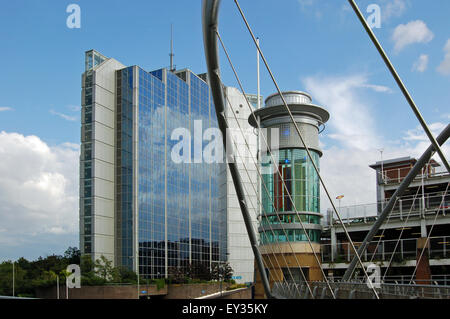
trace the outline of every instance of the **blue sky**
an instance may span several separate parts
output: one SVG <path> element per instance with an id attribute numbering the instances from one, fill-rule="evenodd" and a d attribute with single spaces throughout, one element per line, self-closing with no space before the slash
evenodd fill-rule
<path id="1" fill-rule="evenodd" d="M 84 52 L 92 48 L 127 65 L 138 65 L 150 71 L 169 65 L 170 24 L 174 25 L 175 63 L 179 69 L 186 67 L 201 74 L 206 68 L 203 51 L 201 20 L 201 1 L 172 0 L 164 1 L 87 0 L 83 1 L 18 0 L 0 2 L 0 30 L 2 71 L 0 75 L 0 152 L 7 160 L 3 161 L 5 175 L 0 178 L 0 187 L 4 187 L 0 200 L 0 218 L 8 222 L 0 223 L 0 259 L 16 258 L 23 255 L 30 258 L 55 252 L 60 253 L 69 245 L 78 246 L 77 160 L 80 130 L 80 107 L 81 77 L 84 67 Z M 282 90 L 305 90 L 312 94 L 315 102 L 331 110 L 331 120 L 321 139 L 326 152 L 322 161 L 323 173 L 333 193 L 347 192 L 342 205 L 374 201 L 374 176 L 368 165 L 380 158 L 379 148 L 385 148 L 384 157 L 417 156 L 428 144 L 413 114 L 347 1 L 289 0 L 278 1 L 258 0 L 240 0 L 241 5 L 254 31 L 261 39 L 261 46 Z M 381 28 L 375 32 L 408 88 L 428 123 L 433 124 L 435 135 L 449 121 L 450 79 L 450 33 L 450 2 L 446 0 L 423 1 L 413 0 L 359 0 L 358 4 L 363 11 L 372 3 L 381 7 Z M 220 23 L 221 34 L 248 92 L 256 93 L 256 51 L 233 2 L 223 0 Z M 74 2 L 81 7 L 81 29 L 68 29 L 66 7 Z M 276 91 L 266 72 L 262 71 L 262 94 L 266 96 Z M 28 198 L 27 191 L 43 195 L 25 206 L 23 197 L 5 196 L 14 189 Z M 224 58 L 222 65 L 223 79 L 227 85 L 238 86 Z M 36 168 L 41 173 L 32 178 L 15 175 L 23 169 L 18 163 Z M 8 155 L 5 145 L 16 149 Z M 16 168 L 6 167 L 5 163 L 12 163 Z M 15 236 L 22 239 L 14 244 Z"/>

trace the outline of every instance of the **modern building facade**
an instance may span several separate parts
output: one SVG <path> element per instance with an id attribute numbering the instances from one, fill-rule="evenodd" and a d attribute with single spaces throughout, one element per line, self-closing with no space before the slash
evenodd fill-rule
<path id="1" fill-rule="evenodd" d="M 314 256 L 314 252 L 320 256 L 321 223 L 320 202 L 320 187 L 318 175 L 313 167 L 312 160 L 319 168 L 319 158 L 323 155 L 319 145 L 319 127 L 329 120 L 329 113 L 321 107 L 313 104 L 310 96 L 304 92 L 291 91 L 282 93 L 302 134 L 304 140 L 312 156 L 311 161 L 279 94 L 275 94 L 268 97 L 265 102 L 265 107 L 255 111 L 248 120 L 252 126 L 257 127 L 257 120 L 263 129 L 262 133 L 271 149 L 270 153 L 262 149 L 261 158 L 262 179 L 261 186 L 261 221 L 259 229 L 261 249 L 270 283 L 278 281 L 288 281 L 321 280 L 322 276 L 318 262 Z M 257 279 L 256 296 L 263 298 L 264 294 L 258 275 Z M 308 241 L 308 236 L 311 241 L 311 246 Z"/>
<path id="2" fill-rule="evenodd" d="M 259 176 L 257 170 L 258 161 L 257 157 L 258 143 L 258 137 L 253 127 L 249 125 L 248 118 L 257 106 L 257 95 L 251 95 L 244 96 L 238 89 L 231 87 L 225 87 L 226 104 L 225 115 L 233 137 L 233 146 L 236 151 L 236 155 L 238 162 L 238 169 L 241 177 L 244 190 L 249 207 L 248 208 L 254 227 L 256 233 L 257 229 L 259 210 L 259 198 L 258 184 Z M 254 257 L 244 222 L 229 168 L 227 167 L 226 191 L 227 221 L 228 236 L 227 240 L 228 254 L 228 260 L 234 271 L 233 277 L 236 282 L 241 283 L 254 282 Z"/>
<path id="3" fill-rule="evenodd" d="M 373 262 L 380 266 L 384 282 L 408 284 L 412 280 L 418 283 L 450 285 L 450 240 L 450 196 L 449 192 L 450 180 L 450 174 L 446 171 L 435 161 L 431 160 L 411 183 L 402 196 L 397 199 L 387 221 L 383 224 L 366 251 L 360 258 L 366 266 Z M 376 162 L 370 166 L 376 175 L 377 202 L 345 207 L 341 207 L 341 216 L 350 235 L 356 246 L 362 242 L 384 207 L 417 161 L 414 157 L 403 157 Z M 327 220 L 322 237 L 322 256 L 323 266 L 331 277 L 338 279 L 342 276 L 349 263 L 354 256 L 342 226 L 335 217 Z"/>
<path id="4" fill-rule="evenodd" d="M 178 163 L 172 159 L 172 150 L 181 137 L 172 135 L 175 129 L 182 128 L 193 133 L 195 125 L 205 128 L 217 127 L 215 110 L 205 75 L 196 75 L 188 69 L 174 72 L 164 69 L 148 72 L 137 66 L 128 67 L 91 49 L 86 54 L 86 69 L 82 76 L 82 140 L 80 164 L 80 246 L 83 254 L 89 254 L 95 259 L 103 255 L 113 261 L 115 266 L 125 266 L 148 278 L 168 277 L 172 268 L 198 262 L 207 266 L 227 261 L 227 224 L 224 163 L 203 163 L 200 153 L 208 143 L 201 134 L 200 139 L 189 140 L 189 155 L 193 154 L 191 160 Z"/>

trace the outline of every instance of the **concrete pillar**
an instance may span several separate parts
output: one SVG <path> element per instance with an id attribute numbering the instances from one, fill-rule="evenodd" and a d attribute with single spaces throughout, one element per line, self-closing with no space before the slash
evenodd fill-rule
<path id="1" fill-rule="evenodd" d="M 421 237 L 422 237 L 426 238 L 427 236 L 426 220 L 425 219 L 421 219 Z"/>
<path id="2" fill-rule="evenodd" d="M 417 259 L 416 284 L 423 284 L 425 285 L 430 284 L 431 278 L 431 271 L 429 261 L 429 249 L 430 245 L 429 240 L 427 243 L 427 238 L 417 238 L 417 254 L 416 261 Z M 418 258 L 422 255 L 421 259 Z M 422 252 L 423 249 L 423 254 Z"/>

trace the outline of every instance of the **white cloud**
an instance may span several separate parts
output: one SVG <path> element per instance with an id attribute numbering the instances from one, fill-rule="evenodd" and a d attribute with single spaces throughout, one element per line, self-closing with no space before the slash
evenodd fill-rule
<path id="1" fill-rule="evenodd" d="M 373 119 L 370 108 L 360 94 L 363 88 L 368 88 L 378 92 L 387 92 L 391 90 L 382 86 L 369 84 L 367 76 L 361 75 L 352 75 L 347 77 L 309 77 L 304 80 L 305 88 L 309 93 L 329 110 L 332 115 L 330 121 L 327 125 L 330 127 L 328 137 L 339 141 L 343 145 L 362 150 L 366 150 L 374 145 L 379 145 L 378 140 L 376 136 Z"/>
<path id="2" fill-rule="evenodd" d="M 428 65 L 429 61 L 429 56 L 425 54 L 422 54 L 414 64 L 413 67 L 413 71 L 423 72 L 427 70 Z"/>
<path id="3" fill-rule="evenodd" d="M 386 20 L 392 17 L 399 17 L 406 11 L 407 7 L 406 1 L 404 0 L 384 0 L 383 2 L 383 6 L 381 11 L 383 20 Z"/>
<path id="4" fill-rule="evenodd" d="M 68 115 L 58 112 L 54 111 L 55 110 L 50 110 L 50 113 L 54 115 L 56 115 L 60 117 L 65 120 L 70 121 L 77 121 L 77 117 L 76 116 L 72 116 Z"/>
<path id="5" fill-rule="evenodd" d="M 392 93 L 392 90 L 388 87 L 379 85 L 367 84 L 362 84 L 361 87 L 368 88 L 374 90 L 375 92 L 384 93 Z"/>
<path id="6" fill-rule="evenodd" d="M 444 59 L 438 68 L 438 72 L 439 72 L 444 75 L 450 75 L 450 39 L 448 39 L 444 48 L 445 55 Z"/>
<path id="7" fill-rule="evenodd" d="M 9 111 L 14 110 L 10 107 L 0 107 L 0 112 Z"/>
<path id="8" fill-rule="evenodd" d="M 401 24 L 395 28 L 391 39 L 395 42 L 394 50 L 397 54 L 407 46 L 416 43 L 427 43 L 431 41 L 434 37 L 434 35 L 424 22 L 419 20 L 409 22 L 405 25 Z"/>
<path id="9" fill-rule="evenodd" d="M 389 92 L 385 90 L 380 90 L 369 83 L 367 76 L 359 75 L 352 75 L 347 77 L 310 77 L 304 80 L 305 88 L 319 104 L 324 105 L 331 114 L 327 129 L 321 137 L 322 141 L 326 137 L 338 140 L 341 143 L 328 143 L 323 146 L 323 155 L 320 166 L 322 175 L 331 197 L 338 207 L 336 196 L 345 195 L 341 203 L 342 207 L 359 204 L 371 204 L 376 202 L 376 190 L 375 171 L 368 166 L 380 160 L 381 156 L 379 149 L 383 148 L 383 160 L 409 156 L 419 158 L 430 143 L 420 125 L 404 132 L 401 140 L 391 140 L 381 137 L 377 134 L 374 114 L 363 89 L 369 88 L 379 92 Z M 446 124 L 437 122 L 428 125 L 435 136 L 441 133 Z M 331 205 L 322 188 L 321 195 L 321 210 L 324 214 Z M 450 150 L 448 143 L 442 147 L 445 154 L 449 154 Z M 439 157 L 434 157 L 439 163 Z"/>
<path id="10" fill-rule="evenodd" d="M 0 135 L 0 194 L 0 216 L 2 232 L 0 232 L 0 247 L 6 250 L 13 246 L 17 247 L 22 251 L 26 251 L 28 246 L 50 235 L 71 235 L 75 237 L 78 232 L 78 189 L 79 145 L 67 143 L 59 146 L 51 147 L 36 136 L 26 136 L 16 133 L 9 133 L 2 131 Z M 67 247 L 69 243 L 60 243 Z M 41 243 L 41 248 L 48 246 Z M 51 246 L 56 243 L 46 243 Z"/>
<path id="11" fill-rule="evenodd" d="M 375 171 L 368 166 L 381 160 L 381 153 L 374 147 L 366 151 L 350 147 L 341 147 L 334 146 L 324 149 L 324 154 L 321 160 L 321 173 L 328 189 L 333 200 L 339 195 L 345 195 L 341 203 L 342 207 L 363 204 L 372 204 L 376 202 L 376 188 Z M 416 128 L 406 131 L 400 141 L 394 141 L 386 140 L 383 149 L 383 159 L 391 159 L 410 156 L 418 159 L 431 144 L 431 143 L 419 124 Z M 440 134 L 447 124 L 437 122 L 429 125 L 434 136 L 436 137 Z M 321 210 L 324 214 L 331 205 L 322 188 L 321 195 Z M 450 152 L 450 143 L 446 143 L 441 148 L 448 159 Z M 433 158 L 441 164 L 440 158 L 436 154 Z M 342 210 L 342 214 L 345 214 L 347 210 Z M 339 204 L 335 201 L 336 208 Z"/>

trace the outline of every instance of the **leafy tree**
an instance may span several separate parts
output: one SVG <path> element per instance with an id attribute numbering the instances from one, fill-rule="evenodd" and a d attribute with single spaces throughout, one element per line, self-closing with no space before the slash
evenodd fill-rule
<path id="1" fill-rule="evenodd" d="M 89 273 L 93 271 L 95 266 L 90 255 L 83 255 L 82 257 L 81 255 L 80 265 L 80 269 L 82 274 L 87 273 Z"/>
<path id="2" fill-rule="evenodd" d="M 215 280 L 231 281 L 233 273 L 233 270 L 229 263 L 218 263 L 214 264 L 211 271 L 212 273 L 212 279 Z"/>
<path id="3" fill-rule="evenodd" d="M 80 250 L 76 247 L 69 247 L 66 251 L 65 250 L 64 257 L 69 265 L 72 264 L 80 264 L 81 258 L 81 254 Z"/>
<path id="4" fill-rule="evenodd" d="M 137 274 L 133 271 L 127 268 L 127 267 L 120 266 L 114 268 L 114 276 L 113 280 L 116 282 L 123 283 L 136 283 L 137 281 Z"/>
<path id="5" fill-rule="evenodd" d="M 108 281 L 116 277 L 117 275 L 115 274 L 116 272 L 113 266 L 112 267 L 112 262 L 104 256 L 103 255 L 98 259 L 96 260 L 94 266 L 95 272 L 98 276 L 106 281 Z"/>

